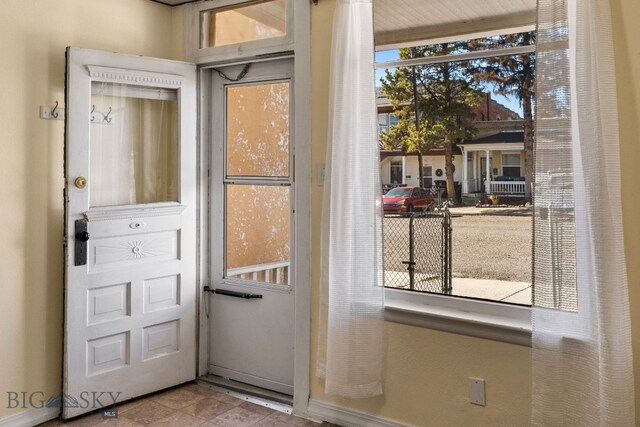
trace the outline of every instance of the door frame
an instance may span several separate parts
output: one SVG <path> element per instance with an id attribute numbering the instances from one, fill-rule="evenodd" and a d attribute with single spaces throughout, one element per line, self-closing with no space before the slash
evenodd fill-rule
<path id="1" fill-rule="evenodd" d="M 301 416 L 307 416 L 310 391 L 311 352 L 311 179 L 311 4 L 307 1 L 292 2 L 294 19 L 294 35 L 293 50 L 271 55 L 278 58 L 294 57 L 294 71 L 293 86 L 295 111 L 293 129 L 296 139 L 294 163 L 294 207 L 296 215 L 293 246 L 295 250 L 295 264 L 290 274 L 296 286 L 294 294 L 295 305 L 294 378 L 293 412 Z M 199 303 L 198 366 L 198 376 L 206 375 L 208 369 L 209 329 L 203 288 L 210 283 L 211 273 L 209 262 L 211 255 L 210 237 L 211 233 L 210 196 L 211 142 L 210 121 L 211 68 L 217 65 L 240 64 L 270 60 L 264 56 L 238 58 L 233 60 L 213 56 L 195 57 L 192 52 L 198 41 L 192 29 L 198 23 L 199 14 L 194 3 L 184 4 L 185 51 L 187 55 L 186 60 L 198 65 L 198 175 L 198 272 L 200 294 Z M 322 182 L 316 182 L 316 186 L 321 186 Z"/>

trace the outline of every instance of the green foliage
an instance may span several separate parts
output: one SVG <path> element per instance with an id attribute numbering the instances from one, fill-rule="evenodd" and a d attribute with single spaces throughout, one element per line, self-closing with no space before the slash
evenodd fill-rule
<path id="1" fill-rule="evenodd" d="M 472 108 L 480 103 L 482 96 L 480 85 L 473 77 L 464 62 L 451 62 L 434 65 L 397 68 L 393 71 L 387 70 L 382 81 L 382 89 L 393 107 L 399 123 L 381 138 L 384 147 L 388 149 L 399 149 L 408 153 L 428 150 L 435 147 L 442 148 L 458 140 L 471 137 L 475 130 L 472 125 Z M 466 42 L 457 42 L 411 48 L 399 49 L 400 58 L 405 59 L 452 54 L 466 47 Z M 416 130 L 416 105 L 418 112 L 420 130 Z M 416 92 L 417 99 L 413 98 Z"/>
<path id="2" fill-rule="evenodd" d="M 480 82 L 484 81 L 494 84 L 494 92 L 503 95 L 514 95 L 522 102 L 530 102 L 534 95 L 535 85 L 535 54 L 529 54 L 513 55 L 487 58 L 471 62 L 470 67 L 474 80 Z M 473 40 L 468 44 L 471 50 L 506 48 L 535 44 L 535 31 L 491 37 Z"/>

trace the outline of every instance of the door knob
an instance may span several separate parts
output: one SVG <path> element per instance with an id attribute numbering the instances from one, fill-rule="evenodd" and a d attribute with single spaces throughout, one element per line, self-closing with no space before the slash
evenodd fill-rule
<path id="1" fill-rule="evenodd" d="M 89 240 L 90 236 L 88 232 L 86 231 L 82 231 L 77 233 L 76 234 L 76 239 L 82 242 L 86 242 Z"/>
<path id="2" fill-rule="evenodd" d="M 85 177 L 81 176 L 80 176 L 76 178 L 74 182 L 75 186 L 79 189 L 83 189 L 86 187 L 87 181 Z"/>

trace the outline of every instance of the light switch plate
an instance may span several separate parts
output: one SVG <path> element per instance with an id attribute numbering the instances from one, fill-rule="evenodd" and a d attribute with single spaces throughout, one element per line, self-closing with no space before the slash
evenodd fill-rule
<path id="1" fill-rule="evenodd" d="M 485 399 L 485 383 L 484 379 L 478 378 L 469 377 L 469 393 L 470 403 L 482 406 L 486 406 Z"/>

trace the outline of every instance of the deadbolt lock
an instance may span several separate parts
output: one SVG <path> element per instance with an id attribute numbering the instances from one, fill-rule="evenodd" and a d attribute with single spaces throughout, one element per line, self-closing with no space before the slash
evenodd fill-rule
<path id="1" fill-rule="evenodd" d="M 74 182 L 75 186 L 79 189 L 83 189 L 86 187 L 87 183 L 86 177 L 80 176 L 76 178 Z"/>

